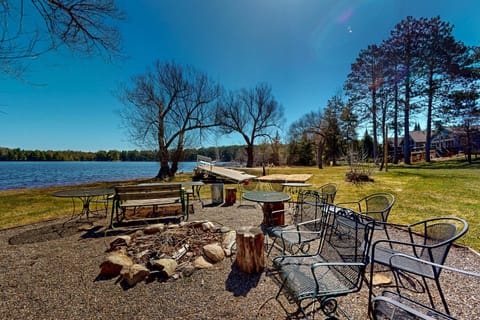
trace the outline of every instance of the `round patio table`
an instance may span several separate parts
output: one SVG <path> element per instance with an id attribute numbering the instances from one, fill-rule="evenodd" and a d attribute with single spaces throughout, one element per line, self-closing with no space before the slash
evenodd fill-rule
<path id="1" fill-rule="evenodd" d="M 262 204 L 264 218 L 262 223 L 266 226 L 276 226 L 284 224 L 284 202 L 290 200 L 291 196 L 283 192 L 267 191 L 253 191 L 249 192 L 245 192 L 242 197 L 246 200 L 256 202 Z"/>
<path id="2" fill-rule="evenodd" d="M 90 203 L 93 199 L 97 197 L 106 196 L 114 194 L 114 189 L 110 188 L 80 188 L 76 189 L 71 189 L 58 191 L 51 194 L 56 197 L 65 198 L 71 198 L 72 200 L 73 208 L 72 217 L 76 216 L 80 217 L 85 214 L 88 219 L 91 212 L 90 207 Z M 75 199 L 80 199 L 82 203 L 82 210 L 76 214 L 75 209 Z"/>
<path id="3" fill-rule="evenodd" d="M 255 202 L 260 203 L 282 203 L 287 201 L 290 200 L 291 196 L 283 192 L 267 191 L 253 191 L 249 192 L 245 192 L 242 197 L 246 200 Z"/>

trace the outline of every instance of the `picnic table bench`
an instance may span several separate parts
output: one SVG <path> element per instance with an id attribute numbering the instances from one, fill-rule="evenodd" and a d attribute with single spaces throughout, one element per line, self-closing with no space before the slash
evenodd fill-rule
<path id="1" fill-rule="evenodd" d="M 172 208 L 181 213 L 174 216 L 181 219 L 188 219 L 189 209 L 189 201 L 185 191 L 181 183 L 154 183 L 156 184 L 134 185 L 128 185 L 116 186 L 113 202 L 110 226 L 113 227 L 115 216 L 116 222 L 122 221 L 125 217 L 125 213 L 127 209 L 133 209 L 135 214 L 136 209 L 140 207 L 152 207 L 153 214 L 159 208 Z"/>

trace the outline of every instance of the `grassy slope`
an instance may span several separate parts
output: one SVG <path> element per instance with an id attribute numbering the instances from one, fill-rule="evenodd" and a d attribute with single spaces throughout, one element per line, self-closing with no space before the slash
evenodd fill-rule
<path id="1" fill-rule="evenodd" d="M 354 184 L 345 181 L 345 173 L 348 167 L 326 167 L 322 169 L 311 167 L 268 168 L 267 174 L 282 173 L 286 174 L 303 173 L 310 173 L 314 175 L 309 181 L 314 187 L 330 182 L 337 183 L 339 188 L 336 201 L 345 201 L 358 199 L 368 194 L 382 191 L 391 192 L 396 196 L 397 200 L 390 217 L 390 222 L 407 223 L 430 217 L 443 216 L 456 216 L 466 219 L 470 225 L 470 230 L 459 242 L 480 251 L 480 162 L 469 165 L 463 161 L 458 160 L 429 164 L 425 163 L 411 166 L 392 166 L 388 168 L 388 172 L 375 172 L 372 176 L 374 182 Z M 4 228 L 53 218 L 70 214 L 72 209 L 71 200 L 52 197 L 51 193 L 57 190 L 65 189 L 65 187 L 2 191 L 0 195 L 1 210 L 0 215 L 0 228 Z M 210 198 L 210 188 L 204 187 L 202 191 L 202 197 Z M 180 180 L 189 180 L 190 176 L 180 176 Z M 86 186 L 103 186 L 109 184 L 101 183 Z M 253 173 L 261 176 L 261 169 Z M 77 210 L 81 204 L 77 202 Z"/>

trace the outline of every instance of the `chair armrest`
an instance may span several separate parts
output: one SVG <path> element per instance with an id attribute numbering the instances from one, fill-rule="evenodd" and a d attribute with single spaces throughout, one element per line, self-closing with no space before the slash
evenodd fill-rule
<path id="1" fill-rule="evenodd" d="M 301 231 L 298 228 L 300 226 L 306 225 L 309 224 L 313 224 L 319 222 L 323 222 L 324 218 L 318 218 L 316 219 L 315 219 L 307 221 L 300 222 L 296 224 L 297 227 L 297 230 Z"/>
<path id="2" fill-rule="evenodd" d="M 312 271 L 317 268 L 321 267 L 342 266 L 355 266 L 364 267 L 367 265 L 366 264 L 358 262 L 338 262 L 332 261 L 334 262 L 317 262 L 312 264 L 311 267 Z"/>
<path id="3" fill-rule="evenodd" d="M 480 273 L 473 272 L 460 269 L 452 267 L 446 265 L 442 265 L 429 261 L 424 260 L 416 257 L 410 256 L 406 254 L 400 253 L 395 253 L 397 254 L 393 254 L 390 258 L 390 265 L 393 269 L 396 261 L 403 259 L 411 260 L 416 262 L 421 263 L 432 266 L 433 267 L 440 268 L 451 271 L 474 277 L 480 278 Z"/>
<path id="4" fill-rule="evenodd" d="M 340 202 L 333 204 L 336 206 L 345 209 L 350 209 L 348 208 L 343 208 L 344 205 L 357 205 L 358 210 L 356 211 L 359 212 L 361 211 L 361 203 L 357 201 L 350 201 L 348 202 Z"/>

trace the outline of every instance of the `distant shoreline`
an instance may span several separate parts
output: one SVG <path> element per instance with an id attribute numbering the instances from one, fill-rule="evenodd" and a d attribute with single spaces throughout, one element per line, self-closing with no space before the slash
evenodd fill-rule
<path id="1" fill-rule="evenodd" d="M 159 169 L 159 164 L 156 162 L 122 162 L 76 161 L 36 161 L 32 162 L 22 161 L 17 161 L 13 162 L 0 162 L 0 190 L 35 189 L 45 187 L 69 186 L 96 183 L 121 181 L 125 181 L 139 179 L 153 179 L 157 176 Z M 193 172 L 196 162 L 180 162 L 178 172 Z"/>

